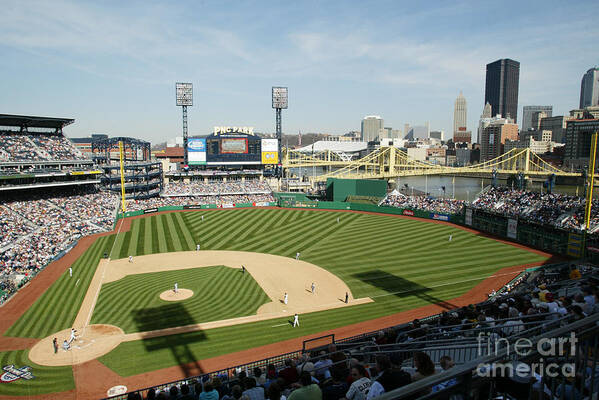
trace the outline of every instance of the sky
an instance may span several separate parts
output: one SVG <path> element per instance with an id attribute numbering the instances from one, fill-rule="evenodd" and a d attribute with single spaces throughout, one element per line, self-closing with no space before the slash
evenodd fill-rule
<path id="1" fill-rule="evenodd" d="M 182 109 L 175 105 L 175 82 L 191 82 L 194 86 L 194 105 L 188 109 L 189 135 L 206 135 L 216 126 L 252 126 L 257 132 L 274 132 L 276 115 L 271 106 L 271 86 L 289 86 L 289 108 L 283 111 L 283 133 L 312 132 L 340 134 L 359 129 L 361 120 L 366 115 L 381 115 L 385 126 L 402 129 L 405 124 L 422 125 L 428 120 L 432 129 L 452 134 L 454 101 L 461 90 L 468 101 L 468 129 L 475 132 L 484 104 L 485 64 L 505 57 L 521 62 L 518 121 L 524 105 L 554 105 L 553 115 L 562 115 L 578 107 L 582 74 L 599 63 L 598 26 L 599 4 L 596 0 L 571 2 L 561 1 L 320 1 L 275 2 L 263 1 L 110 1 L 94 2 L 55 0 L 0 0 L 0 113 L 74 118 L 76 122 L 65 129 L 66 136 L 81 137 L 94 133 L 141 138 L 156 143 L 182 135 Z"/>

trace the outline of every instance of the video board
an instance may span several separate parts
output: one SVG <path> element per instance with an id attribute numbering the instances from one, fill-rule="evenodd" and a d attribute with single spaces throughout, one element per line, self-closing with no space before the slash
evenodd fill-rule
<path id="1" fill-rule="evenodd" d="M 222 138 L 220 141 L 220 154 L 248 154 L 248 142 L 247 138 Z"/>

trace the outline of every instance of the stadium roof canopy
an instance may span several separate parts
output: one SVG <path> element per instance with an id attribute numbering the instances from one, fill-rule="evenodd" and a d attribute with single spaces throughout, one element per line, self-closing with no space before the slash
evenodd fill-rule
<path id="1" fill-rule="evenodd" d="M 0 114 L 0 126 L 6 126 L 24 128 L 50 128 L 60 130 L 65 126 L 72 124 L 76 120 L 72 119 L 46 117 Z"/>

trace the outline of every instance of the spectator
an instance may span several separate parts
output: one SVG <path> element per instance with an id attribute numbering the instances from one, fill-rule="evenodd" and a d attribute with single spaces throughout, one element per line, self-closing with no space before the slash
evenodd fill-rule
<path id="1" fill-rule="evenodd" d="M 426 353 L 420 352 L 416 352 L 414 355 L 414 365 L 416 372 L 412 376 L 412 381 L 417 381 L 426 377 L 433 375 L 435 372 L 435 368 L 434 364 L 430 358 Z"/>
<path id="2" fill-rule="evenodd" d="M 340 399 L 344 397 L 348 390 L 349 386 L 345 380 L 346 375 L 343 369 L 339 368 L 332 368 L 331 371 L 332 376 L 330 380 L 323 382 L 322 388 L 322 392 L 323 400 L 336 400 Z"/>
<path id="3" fill-rule="evenodd" d="M 369 400 L 382 394 L 411 383 L 411 378 L 409 374 L 400 369 L 392 369 L 391 362 L 387 355 L 379 355 L 376 359 L 376 369 L 377 375 L 373 380 L 372 384 L 368 393 L 367 398 Z"/>
<path id="4" fill-rule="evenodd" d="M 368 391 L 369 391 L 371 385 L 371 381 L 366 375 L 366 371 L 363 365 L 357 363 L 351 370 L 351 375 L 354 380 L 346 394 L 345 398 L 349 400 L 366 400 Z"/>
<path id="5" fill-rule="evenodd" d="M 286 398 L 281 392 L 281 388 L 278 384 L 277 382 L 272 382 L 269 386 L 267 392 L 267 398 L 270 400 L 286 400 Z"/>
<path id="6" fill-rule="evenodd" d="M 213 386 L 212 382 L 205 382 L 203 392 L 200 394 L 199 399 L 202 400 L 219 400 L 219 394 L 217 390 Z"/>
<path id="7" fill-rule="evenodd" d="M 279 373 L 279 377 L 282 377 L 285 381 L 286 386 L 288 386 L 298 381 L 299 376 L 297 370 L 293 364 L 293 361 L 290 359 L 286 359 L 285 362 L 285 368 L 281 371 Z"/>
<path id="8" fill-rule="evenodd" d="M 244 382 L 244 386 L 245 390 L 243 391 L 243 395 L 248 397 L 249 400 L 265 400 L 265 393 L 264 388 L 256 386 L 256 380 L 250 377 L 246 377 L 243 382 Z"/>
<path id="9" fill-rule="evenodd" d="M 318 385 L 312 382 L 312 377 L 310 373 L 306 371 L 301 373 L 299 381 L 300 387 L 295 390 L 289 395 L 288 400 L 322 400 L 322 394 L 321 390 Z"/>

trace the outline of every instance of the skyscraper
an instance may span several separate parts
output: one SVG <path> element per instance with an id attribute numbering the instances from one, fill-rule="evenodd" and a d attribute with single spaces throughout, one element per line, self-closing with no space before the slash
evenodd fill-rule
<path id="1" fill-rule="evenodd" d="M 461 91 L 459 95 L 456 99 L 454 103 L 454 127 L 453 131 L 454 137 L 457 132 L 463 131 L 467 131 L 467 104 L 466 100 Z"/>
<path id="2" fill-rule="evenodd" d="M 492 115 L 495 116 L 499 114 L 504 118 L 510 118 L 517 122 L 518 99 L 519 77 L 520 63 L 510 59 L 501 59 L 486 65 L 486 74 L 485 103 L 490 103 L 492 110 Z"/>
<path id="3" fill-rule="evenodd" d="M 599 67 L 595 67 L 588 70 L 583 76 L 581 83 L 580 106 L 581 109 L 585 107 L 591 106 L 595 106 L 599 105 Z"/>
<path id="4" fill-rule="evenodd" d="M 552 117 L 552 106 L 523 106 L 522 127 L 522 131 L 526 131 L 534 127 L 532 123 L 533 115 L 536 112 L 543 111 L 546 115 L 546 117 Z"/>
<path id="5" fill-rule="evenodd" d="M 384 128 L 383 123 L 383 119 L 379 116 L 373 116 L 365 116 L 361 123 L 361 140 L 366 142 L 373 141 L 377 139 L 379 135 L 379 131 Z"/>

